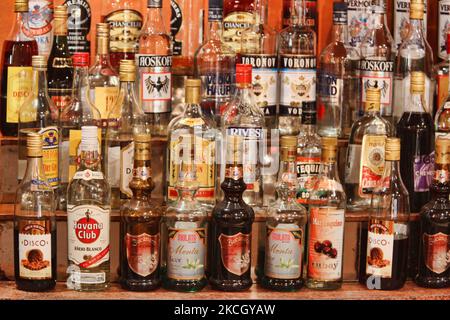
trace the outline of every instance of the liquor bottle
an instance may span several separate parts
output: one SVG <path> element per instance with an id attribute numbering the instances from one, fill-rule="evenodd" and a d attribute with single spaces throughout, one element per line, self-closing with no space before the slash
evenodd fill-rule
<path id="1" fill-rule="evenodd" d="M 172 58 L 171 39 L 169 34 L 165 30 L 162 12 L 162 0 L 148 0 L 147 18 L 145 24 L 139 37 L 139 54 L 136 55 L 136 64 L 138 68 L 138 89 L 140 101 L 143 109 L 149 116 L 151 127 L 150 131 L 153 137 L 167 137 L 167 127 L 169 123 L 171 114 L 172 78 L 171 70 L 172 64 Z"/>
<path id="2" fill-rule="evenodd" d="M 297 201 L 303 205 L 308 206 L 310 197 L 317 180 L 320 169 L 321 161 L 321 142 L 320 137 L 317 133 L 316 120 L 316 111 L 314 106 L 309 105 L 304 108 L 301 116 L 302 124 L 300 134 L 298 135 L 297 164 L 298 190 L 297 195 Z"/>
<path id="3" fill-rule="evenodd" d="M 369 28 L 370 7 L 376 4 L 376 0 L 361 1 L 345 0 L 348 5 L 348 17 L 349 39 L 349 45 L 355 48 L 359 49 L 360 46 Z"/>
<path id="4" fill-rule="evenodd" d="M 364 257 L 365 264 L 360 266 L 365 271 L 360 280 L 368 289 L 387 290 L 395 290 L 403 287 L 407 277 L 408 247 L 410 233 L 409 228 L 409 218 L 410 214 L 408 193 L 400 176 L 400 138 L 386 138 L 385 168 L 383 175 L 373 193 L 369 215 L 368 229 L 364 230 L 367 234 L 367 241 L 361 244 L 361 253 Z"/>
<path id="5" fill-rule="evenodd" d="M 431 183 L 433 172 L 434 155 L 432 153 L 434 149 L 434 136 L 433 123 L 424 98 L 425 74 L 421 72 L 413 72 L 411 76 L 411 95 L 410 100 L 400 120 L 397 125 L 397 135 L 401 140 L 402 144 L 401 157 L 402 161 L 401 174 L 403 180 L 408 190 L 410 201 L 411 212 L 419 212 L 423 205 L 427 203 L 429 199 L 429 187 Z"/>
<path id="6" fill-rule="evenodd" d="M 209 25 L 206 42 L 199 48 L 195 54 L 194 60 L 195 70 L 195 77 L 202 79 L 202 95 L 201 104 L 204 115 L 215 120 L 217 126 L 220 126 L 221 117 L 224 107 L 230 100 L 234 91 L 236 55 L 234 51 L 231 47 L 224 43 L 222 38 L 223 32 L 223 0 L 209 0 L 209 6 L 208 17 Z"/>
<path id="7" fill-rule="evenodd" d="M 435 119 L 438 112 L 440 108 L 444 105 L 446 101 L 448 96 L 449 86 L 449 60 L 447 59 L 438 63 L 435 67 L 434 73 L 436 78 L 436 89 L 434 101 L 433 106 L 433 119 Z M 447 34 L 447 51 L 450 52 L 450 31 Z M 438 57 L 439 61 L 441 59 Z"/>
<path id="8" fill-rule="evenodd" d="M 128 187 L 132 178 L 134 147 L 133 138 L 133 133 L 148 133 L 148 118 L 144 113 L 136 98 L 135 91 L 136 66 L 133 60 L 122 60 L 120 64 L 120 103 L 115 104 L 108 115 L 108 126 L 106 131 L 105 154 L 104 165 L 107 179 L 111 187 L 111 205 L 112 209 L 120 208 L 121 204 L 132 196 L 132 190 Z"/>
<path id="9" fill-rule="evenodd" d="M 195 144 L 188 141 L 183 147 L 187 156 L 179 162 L 178 169 L 177 189 L 178 197 L 173 206 L 169 206 L 166 211 L 164 221 L 166 227 L 167 241 L 167 259 L 166 273 L 164 281 L 164 288 L 171 290 L 189 292 L 199 291 L 206 286 L 207 280 L 205 275 L 207 235 L 207 213 L 198 202 L 195 194 L 198 189 L 197 176 L 201 171 L 195 163 Z"/>
<path id="10" fill-rule="evenodd" d="M 445 64 L 447 68 L 440 68 L 439 72 L 442 71 L 442 74 L 438 74 L 438 102 L 444 96 L 442 103 L 438 105 L 438 109 L 435 116 L 435 140 L 439 137 L 450 138 L 450 92 L 450 88 L 448 84 L 450 65 L 450 58 Z M 446 92 L 445 96 L 440 91 L 444 91 L 444 87 L 446 87 L 445 93 Z M 448 33 L 448 40 L 450 45 L 450 33 Z M 447 47 L 450 53 L 450 46 Z M 445 80 L 440 77 L 446 77 L 446 80 Z M 442 62 L 442 67 L 444 64 Z"/>
<path id="11" fill-rule="evenodd" d="M 108 23 L 110 26 L 110 37 L 109 48 L 111 63 L 114 68 L 118 71 L 121 60 L 133 60 L 134 56 L 138 49 L 138 38 L 143 24 L 143 20 L 141 4 L 142 1 L 134 0 L 118 0 L 114 1 L 102 1 L 102 22 Z"/>
<path id="12" fill-rule="evenodd" d="M 251 249 L 252 226 L 255 216 L 253 209 L 243 200 L 243 194 L 248 185 L 244 181 L 244 167 L 243 163 L 244 157 L 245 137 L 235 135 L 227 137 L 226 144 L 226 173 L 225 178 L 221 185 L 224 195 L 223 200 L 217 203 L 213 211 L 208 237 L 208 259 L 209 280 L 213 289 L 228 291 L 240 291 L 248 289 L 252 285 L 251 272 Z"/>
<path id="13" fill-rule="evenodd" d="M 348 45 L 347 8 L 347 3 L 333 3 L 333 38 L 331 42 L 322 52 L 319 58 L 318 69 L 318 95 L 317 99 L 319 134 L 323 136 L 348 137 L 350 133 L 351 127 L 357 117 L 359 109 L 359 68 L 360 56 L 358 50 Z"/>
<path id="14" fill-rule="evenodd" d="M 35 39 L 26 37 L 22 31 L 25 27 L 28 10 L 28 0 L 15 0 L 14 10 L 16 17 L 12 29 L 7 39 L 3 45 L 1 60 L 2 71 L 1 84 L 0 117 L 0 125 L 1 133 L 6 136 L 17 136 L 18 132 L 18 118 L 19 108 L 30 95 L 32 88 L 32 56 L 38 54 L 38 46 Z"/>
<path id="15" fill-rule="evenodd" d="M 450 271 L 449 254 L 448 250 L 450 241 L 450 203 L 449 199 L 450 185 L 449 173 L 450 157 L 450 139 L 438 138 L 436 142 L 436 152 L 435 175 L 431 186 L 432 200 L 423 207 L 420 214 L 419 243 L 419 255 L 418 272 L 415 278 L 415 282 L 420 286 L 430 288 L 439 288 L 450 287 Z"/>
<path id="16" fill-rule="evenodd" d="M 56 109 L 51 111 L 53 119 L 58 120 L 58 110 L 60 119 L 64 120 L 65 115 L 64 111 L 71 102 L 72 89 L 73 85 L 74 71 L 72 57 L 68 49 L 67 28 L 67 19 L 68 15 L 66 6 L 56 6 L 54 10 L 54 36 L 52 49 L 48 61 L 48 82 L 49 94 L 54 102 Z"/>
<path id="17" fill-rule="evenodd" d="M 224 24 L 223 41 L 238 54 L 240 53 L 241 45 L 241 38 L 243 31 L 251 27 L 255 20 L 255 0 L 242 0 L 238 1 L 234 0 L 223 0 L 223 8 Z"/>
<path id="18" fill-rule="evenodd" d="M 232 100 L 227 106 L 222 117 L 222 134 L 224 141 L 233 136 L 241 136 L 244 142 L 243 167 L 243 178 L 247 186 L 243 196 L 245 202 L 252 207 L 262 206 L 263 202 L 262 177 L 262 167 L 261 154 L 265 146 L 265 121 L 263 111 L 257 106 L 252 87 L 252 69 L 251 65 L 243 64 L 236 64 L 236 93 Z M 221 165 L 221 180 L 223 180 L 224 174 L 225 164 Z"/>
<path id="19" fill-rule="evenodd" d="M 296 202 L 297 185 L 296 159 L 297 151 L 297 136 L 283 136 L 281 139 L 281 153 L 280 170 L 278 176 L 278 181 L 276 186 L 278 198 L 275 203 L 270 204 L 266 225 L 265 237 L 265 243 L 264 274 L 261 279 L 262 286 L 266 288 L 278 291 L 294 291 L 300 289 L 303 284 L 303 257 L 305 245 L 305 228 L 307 220 L 307 213 L 304 207 Z"/>
<path id="20" fill-rule="evenodd" d="M 27 163 L 27 134 L 30 132 L 36 132 L 42 135 L 43 142 L 42 161 L 46 178 L 51 186 L 56 190 L 59 186 L 59 166 L 58 168 L 59 146 L 60 142 L 58 124 L 51 116 L 51 111 L 54 105 L 48 94 L 46 70 L 47 70 L 47 60 L 45 56 L 32 56 L 32 63 L 33 68 L 32 79 L 33 84 L 30 98 L 25 102 L 19 110 L 19 142 L 18 147 L 19 151 L 18 174 L 18 179 L 21 180 L 24 176 Z"/>
<path id="21" fill-rule="evenodd" d="M 157 288 L 161 284 L 160 273 L 160 242 L 161 240 L 160 229 L 162 210 L 151 198 L 151 193 L 154 187 L 154 183 L 151 176 L 151 136 L 148 134 L 136 134 L 133 136 L 134 142 L 134 154 L 133 177 L 130 182 L 129 186 L 133 194 L 132 198 L 126 201 L 121 208 L 120 241 L 120 279 L 119 281 L 123 289 L 134 291 L 149 291 Z"/>
<path id="22" fill-rule="evenodd" d="M 307 23 L 317 34 L 318 28 L 317 19 L 318 21 L 317 12 L 317 0 L 306 0 L 307 14 Z M 290 23 L 291 16 L 292 2 L 295 0 L 283 0 L 282 21 L 282 27 L 283 29 L 288 27 Z"/>
<path id="23" fill-rule="evenodd" d="M 48 58 L 52 47 L 53 37 L 53 14 L 54 0 L 29 0 L 29 11 L 27 17 L 27 23 L 23 31 L 26 36 L 29 37 L 33 36 L 38 44 L 38 53 Z"/>
<path id="24" fill-rule="evenodd" d="M 186 104 L 182 115 L 173 119 L 169 125 L 170 131 L 168 141 L 167 192 L 167 200 L 169 205 L 174 205 L 179 198 L 177 190 L 179 174 L 179 164 L 186 155 L 185 145 L 190 143 L 194 144 L 193 151 L 195 154 L 195 165 L 197 174 L 198 190 L 195 196 L 199 203 L 210 210 L 215 204 L 215 184 L 216 180 L 215 159 L 215 138 L 216 134 L 215 125 L 210 118 L 203 116 L 200 104 L 200 95 L 201 79 L 187 79 L 185 85 Z"/>
<path id="25" fill-rule="evenodd" d="M 81 152 L 79 168 L 68 187 L 67 194 L 68 254 L 68 271 L 69 277 L 66 282 L 69 289 L 80 291 L 94 291 L 103 290 L 109 287 L 110 275 L 110 188 L 101 170 L 98 140 L 98 128 L 94 126 L 83 126 L 81 131 Z"/>
<path id="26" fill-rule="evenodd" d="M 439 0 L 438 5 L 439 6 L 438 13 L 439 11 L 438 26 L 437 55 L 440 59 L 444 61 L 448 60 L 448 52 L 446 44 L 447 44 L 447 35 L 450 23 L 450 0 Z"/>
<path id="27" fill-rule="evenodd" d="M 68 9 L 68 44 L 70 53 L 73 54 L 76 52 L 86 52 L 90 53 L 90 39 L 89 35 L 91 28 L 91 8 L 89 0 L 65 0 L 64 4 Z"/>
<path id="28" fill-rule="evenodd" d="M 42 158 L 43 137 L 38 133 L 30 132 L 27 136 L 27 169 L 23 180 L 17 189 L 14 218 L 14 251 L 15 279 L 18 290 L 39 292 L 53 289 L 56 284 L 56 232 L 55 199 L 53 191 L 45 176 Z"/>
<path id="29" fill-rule="evenodd" d="M 268 0 L 257 0 L 255 3 L 256 11 L 254 24 L 242 33 L 241 38 L 240 58 L 242 64 L 252 64 L 253 76 L 252 82 L 257 104 L 262 109 L 265 116 L 266 124 L 267 129 L 276 129 L 277 125 L 276 121 L 278 98 L 278 73 L 277 50 L 277 33 L 268 24 Z"/>
<path id="30" fill-rule="evenodd" d="M 393 34 L 395 45 L 397 50 L 399 50 L 402 43 L 406 40 L 411 29 L 410 19 L 411 9 L 411 4 L 417 4 L 417 0 L 395 0 L 394 5 L 394 21 L 393 25 L 394 35 Z M 427 33 L 427 4 L 428 0 L 420 0 L 418 1 L 424 4 L 423 11 L 423 33 L 426 40 Z"/>
<path id="31" fill-rule="evenodd" d="M 343 239 L 344 235 L 345 213 L 346 196 L 338 177 L 336 160 L 337 144 L 337 139 L 332 137 L 324 137 L 322 140 L 322 156 L 323 170 L 320 175 L 315 189 L 310 197 L 308 237 L 308 248 L 307 255 L 308 259 L 306 284 L 308 288 L 325 290 L 336 289 L 340 288 L 342 283 L 343 255 L 344 244 Z"/>
<path id="32" fill-rule="evenodd" d="M 425 31 L 423 26 L 424 20 L 424 0 L 411 0 L 410 13 L 409 32 L 406 38 L 401 45 L 396 57 L 395 78 L 394 107 L 393 113 L 394 117 L 394 122 L 397 123 L 403 113 L 410 92 L 411 72 L 415 71 L 420 72 L 424 72 L 426 76 L 425 83 L 425 101 L 427 106 L 432 106 L 434 98 L 435 83 L 433 54 L 432 50 L 426 39 Z"/>
<path id="33" fill-rule="evenodd" d="M 385 165 L 385 146 L 386 138 L 394 134 L 394 128 L 390 122 L 380 116 L 380 112 L 381 98 L 382 94 L 380 89 L 369 88 L 366 95 L 365 110 L 364 116 L 355 122 L 352 128 L 347 153 L 345 171 L 345 188 L 347 196 L 347 209 L 354 211 L 363 211 L 369 209 L 372 194 L 375 187 L 382 177 Z"/>
<path id="34" fill-rule="evenodd" d="M 360 46 L 361 54 L 360 72 L 361 80 L 361 109 L 365 106 L 367 91 L 371 87 L 380 89 L 382 94 L 381 99 L 381 115 L 387 118 L 391 118 L 393 113 L 393 95 L 394 73 L 395 47 L 391 34 L 387 26 L 386 17 L 385 0 L 380 0 L 379 5 L 371 7 L 371 13 L 373 21 L 372 28 L 368 30 Z"/>
<path id="35" fill-rule="evenodd" d="M 89 70 L 89 97 L 90 103 L 94 105 L 100 112 L 101 124 L 102 130 L 105 131 L 108 123 L 108 116 L 114 105 L 118 103 L 120 82 L 119 76 L 116 70 L 111 65 L 109 54 L 109 25 L 105 23 L 98 23 L 96 26 L 96 51 L 95 62 Z"/>
<path id="36" fill-rule="evenodd" d="M 309 105 L 316 105 L 316 34 L 306 23 L 305 5 L 305 0 L 300 1 L 294 1 L 293 9 L 294 15 L 290 26 L 279 33 L 278 38 L 278 46 L 279 44 L 278 56 L 280 68 L 280 91 L 279 114 L 278 126 L 281 135 L 298 135 L 300 127 L 302 109 Z"/>

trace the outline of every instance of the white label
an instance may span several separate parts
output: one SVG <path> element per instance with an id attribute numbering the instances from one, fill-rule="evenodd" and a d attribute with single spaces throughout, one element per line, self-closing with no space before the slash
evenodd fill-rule
<path id="1" fill-rule="evenodd" d="M 116 188 L 119 187 L 120 183 L 120 156 L 121 158 L 120 146 L 116 146 L 114 147 L 109 147 L 108 150 L 108 159 L 107 168 L 108 172 L 107 174 L 109 183 L 112 188 Z"/>
<path id="2" fill-rule="evenodd" d="M 52 278 L 52 267 L 51 262 L 52 258 L 51 245 L 51 234 L 27 234 L 19 233 L 19 262 L 19 272 L 21 278 L 32 279 L 48 279 Z"/>
<path id="3" fill-rule="evenodd" d="M 402 43 L 407 37 L 409 32 L 410 12 L 410 0 L 396 0 L 395 3 L 394 28 L 394 40 L 397 50 L 399 49 Z M 424 33 L 426 39 L 427 27 L 427 0 L 425 0 L 423 23 Z"/>
<path id="4" fill-rule="evenodd" d="M 102 180 L 104 177 L 102 172 L 100 171 L 94 171 L 87 169 L 88 170 L 80 171 L 76 172 L 73 178 L 74 180 L 79 179 L 87 181 L 94 180 Z"/>
<path id="5" fill-rule="evenodd" d="M 121 192 L 125 194 L 129 197 L 132 197 L 132 192 L 130 188 L 129 189 L 129 184 L 133 177 L 134 150 L 134 142 L 132 142 L 129 144 L 120 151 L 120 168 L 121 172 L 120 179 L 120 188 Z"/>
<path id="6" fill-rule="evenodd" d="M 106 282 L 106 275 L 104 272 L 94 273 L 84 273 L 76 271 L 70 274 L 70 280 L 72 283 L 79 284 L 101 284 Z"/>
<path id="7" fill-rule="evenodd" d="M 438 37 L 438 54 L 441 59 L 447 60 L 447 51 L 446 47 L 447 39 L 447 30 L 449 26 L 450 22 L 450 0 L 440 0 L 439 3 L 439 14 Z"/>
<path id="8" fill-rule="evenodd" d="M 395 223 L 392 221 L 386 221 L 374 219 L 370 219 L 369 225 L 367 249 L 366 270 L 367 274 L 387 278 L 391 278 L 392 276 L 393 252 L 394 248 L 394 228 Z"/>
<path id="9" fill-rule="evenodd" d="M 348 148 L 345 171 L 345 183 L 347 184 L 351 183 L 352 184 L 357 184 L 359 181 L 360 165 L 361 159 L 361 155 L 362 145 L 350 144 Z"/>
<path id="10" fill-rule="evenodd" d="M 368 28 L 369 12 L 369 8 L 373 2 L 369 0 L 365 1 L 345 0 L 348 4 L 348 17 L 349 39 L 349 44 L 353 47 L 358 48 L 362 41 L 366 33 Z"/>
<path id="11" fill-rule="evenodd" d="M 52 47 L 53 41 L 53 26 L 52 28 L 53 20 L 53 0 L 29 0 L 29 12 L 27 16 L 27 28 L 23 32 L 29 37 L 33 36 L 38 45 L 39 53 L 40 55 L 49 56 Z"/>

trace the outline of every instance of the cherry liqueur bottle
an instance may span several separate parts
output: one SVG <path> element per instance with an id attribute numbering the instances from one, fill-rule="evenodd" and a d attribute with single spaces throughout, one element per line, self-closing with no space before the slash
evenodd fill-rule
<path id="1" fill-rule="evenodd" d="M 308 237 L 308 249 L 307 256 L 308 260 L 307 269 L 307 279 L 306 284 L 309 289 L 330 290 L 341 288 L 342 283 L 343 255 L 346 196 L 338 177 L 336 161 L 337 143 L 337 138 L 325 137 L 322 140 L 322 160 L 323 170 L 319 177 L 316 187 L 310 198 Z"/>
<path id="2" fill-rule="evenodd" d="M 68 9 L 68 41 L 69 51 L 73 54 L 76 52 L 86 52 L 90 53 L 90 38 L 89 34 L 91 29 L 91 8 L 89 0 L 65 0 L 64 4 Z"/>
<path id="3" fill-rule="evenodd" d="M 18 132 L 19 108 L 31 94 L 32 86 L 32 56 L 38 54 L 38 46 L 34 38 L 24 35 L 22 31 L 26 26 L 28 10 L 28 0 L 16 0 L 14 5 L 15 19 L 12 29 L 7 39 L 3 45 L 1 60 L 2 71 L 1 84 L 0 117 L 0 129 L 2 134 L 6 136 L 17 136 Z"/>
<path id="4" fill-rule="evenodd" d="M 209 230 L 208 260 L 209 280 L 213 289 L 225 291 L 240 291 L 248 289 L 252 285 L 251 272 L 251 250 L 252 226 L 255 216 L 253 209 L 243 200 L 243 193 L 247 187 L 244 181 L 244 172 L 243 163 L 245 138 L 240 136 L 228 136 L 226 142 L 226 171 L 225 178 L 221 186 L 224 193 L 224 198 L 215 207 L 212 213 L 211 224 Z"/>
<path id="5" fill-rule="evenodd" d="M 120 239 L 120 279 L 119 281 L 123 289 L 134 291 L 148 291 L 156 289 L 161 284 L 160 273 L 160 243 L 161 239 L 160 230 L 161 217 L 163 213 L 162 209 L 151 199 L 151 195 L 154 185 L 151 175 L 151 136 L 148 134 L 139 134 L 133 135 L 134 145 L 134 154 L 133 177 L 130 182 L 129 187 L 133 194 L 132 198 L 126 201 L 121 208 Z"/>
<path id="6" fill-rule="evenodd" d="M 46 178 L 44 171 L 42 146 L 43 148 L 43 138 L 39 133 L 31 132 L 27 134 L 27 167 L 24 178 L 18 188 L 16 194 L 14 221 L 14 254 L 15 276 L 16 285 L 19 290 L 40 292 L 53 289 L 56 284 L 56 236 L 55 199 L 53 189 Z"/>
<path id="7" fill-rule="evenodd" d="M 110 187 L 102 172 L 99 152 L 98 133 L 98 126 L 82 126 L 81 131 L 81 153 L 79 167 L 67 189 L 67 215 L 68 237 L 68 267 L 67 272 L 69 276 L 66 282 L 68 289 L 79 291 L 100 291 L 109 287 L 110 277 Z"/>
<path id="8" fill-rule="evenodd" d="M 266 288 L 278 291 L 294 291 L 301 288 L 303 284 L 303 258 L 305 246 L 305 228 L 307 220 L 307 213 L 304 207 L 296 202 L 297 184 L 296 159 L 297 149 L 297 137 L 293 136 L 283 136 L 281 139 L 281 155 L 280 168 L 277 185 L 276 186 L 278 198 L 274 203 L 270 204 L 266 225 L 265 234 L 265 256 L 263 262 L 264 273 L 261 279 L 261 285 Z"/>
<path id="9" fill-rule="evenodd" d="M 69 52 L 67 34 L 67 19 L 68 15 L 66 6 L 56 6 L 54 10 L 54 36 L 52 49 L 48 61 L 48 82 L 49 94 L 55 105 L 56 109 L 51 111 L 53 119 L 58 120 L 58 110 L 59 112 L 59 120 L 65 121 L 66 114 L 62 112 L 71 102 L 74 72 L 72 57 L 71 53 Z"/>
<path id="10" fill-rule="evenodd" d="M 437 138 L 436 143 L 436 148 L 435 175 L 431 186 L 432 200 L 423 207 L 420 214 L 420 225 L 418 238 L 420 239 L 418 257 L 419 255 L 418 272 L 414 280 L 419 286 L 429 288 L 439 288 L 450 287 L 450 262 L 449 258 L 450 242 L 450 202 L 449 198 L 450 190 L 450 139 Z"/>

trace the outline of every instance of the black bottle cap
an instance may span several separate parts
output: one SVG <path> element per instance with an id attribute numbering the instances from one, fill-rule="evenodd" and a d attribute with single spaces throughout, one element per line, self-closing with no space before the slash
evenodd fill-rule
<path id="1" fill-rule="evenodd" d="M 335 2 L 333 5 L 333 23 L 336 24 L 342 24 L 346 25 L 348 20 L 348 7 L 347 3 L 343 2 Z"/>
<path id="2" fill-rule="evenodd" d="M 301 123 L 305 125 L 315 125 L 317 121 L 316 101 L 312 101 L 310 102 L 303 102 L 302 105 Z"/>

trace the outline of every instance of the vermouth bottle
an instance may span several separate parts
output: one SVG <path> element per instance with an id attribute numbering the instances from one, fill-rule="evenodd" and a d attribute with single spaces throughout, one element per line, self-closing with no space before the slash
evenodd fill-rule
<path id="1" fill-rule="evenodd" d="M 262 287 L 278 291 L 294 291 L 301 288 L 303 284 L 303 257 L 305 246 L 305 228 L 307 220 L 307 213 L 304 207 L 297 203 L 296 199 L 297 187 L 298 186 L 296 169 L 297 137 L 293 136 L 283 136 L 281 139 L 281 158 L 277 186 L 276 186 L 278 198 L 275 202 L 270 205 L 265 230 L 265 256 L 263 260 L 262 266 L 264 273 L 261 280 Z"/>
<path id="2" fill-rule="evenodd" d="M 148 291 L 156 289 L 161 283 L 160 270 L 160 248 L 161 236 L 160 231 L 161 217 L 163 213 L 162 209 L 151 198 L 151 193 L 154 187 L 154 183 L 151 176 L 151 136 L 148 134 L 136 134 L 133 136 L 134 142 L 134 154 L 133 177 L 130 182 L 129 187 L 133 194 L 132 198 L 126 201 L 121 208 L 120 239 L 120 277 L 119 281 L 123 289 L 134 291 Z"/>
<path id="3" fill-rule="evenodd" d="M 252 249 L 251 245 L 252 231 L 252 226 L 255 216 L 253 209 L 244 200 L 242 196 L 247 186 L 244 180 L 244 169 L 243 163 L 245 138 L 240 136 L 230 136 L 226 141 L 226 174 L 221 186 L 225 197 L 214 207 L 208 237 L 208 259 L 209 281 L 213 289 L 225 291 L 240 291 L 248 289 L 252 285 L 251 272 L 251 265 Z"/>
<path id="4" fill-rule="evenodd" d="M 238 1 L 232 0 L 223 0 L 224 31 L 223 36 L 223 41 L 238 54 L 240 53 L 241 45 L 241 38 L 243 31 L 251 27 L 255 20 L 254 16 L 256 15 L 255 8 L 255 0 L 242 0 Z"/>
<path id="5" fill-rule="evenodd" d="M 394 134 L 394 128 L 390 122 L 380 116 L 380 104 L 382 94 L 380 89 L 369 88 L 366 93 L 365 114 L 352 127 L 347 154 L 345 168 L 345 188 L 347 196 L 347 209 L 354 211 L 363 211 L 369 209 L 372 194 L 375 187 L 382 177 L 385 163 L 385 144 L 386 138 Z"/>
<path id="6" fill-rule="evenodd" d="M 67 6 L 68 12 L 68 41 L 69 51 L 73 54 L 76 52 L 90 52 L 90 38 L 89 36 L 91 28 L 91 8 L 89 0 L 65 0 L 64 5 Z"/>
<path id="7" fill-rule="evenodd" d="M 300 116 L 304 107 L 309 105 L 316 106 L 316 33 L 306 24 L 306 16 L 305 12 L 306 8 L 305 0 L 293 1 L 293 9 L 294 15 L 290 26 L 282 31 L 278 35 L 278 46 L 279 44 L 278 56 L 280 68 L 280 91 L 279 114 L 278 127 L 281 135 L 295 135 L 299 133 L 301 120 Z"/>
<path id="8" fill-rule="evenodd" d="M 309 289 L 329 290 L 341 288 L 342 280 L 344 236 L 346 196 L 338 177 L 336 164 L 337 138 L 325 137 L 322 140 L 322 158 L 323 170 L 318 179 L 317 187 L 311 195 L 308 220 L 309 225 L 308 229 L 307 274 L 306 284 Z"/>
<path id="9" fill-rule="evenodd" d="M 439 79 L 439 90 L 445 90 L 441 86 L 446 85 L 446 96 L 443 101 L 438 107 L 438 109 L 434 119 L 435 129 L 435 139 L 440 137 L 445 138 L 450 138 L 450 86 L 448 86 L 448 76 L 449 76 L 448 72 L 450 69 L 450 58 L 446 64 L 447 80 Z M 448 44 L 450 44 L 450 31 L 447 35 L 449 40 Z M 450 53 L 450 46 L 447 47 Z M 439 98 L 441 95 L 439 93 Z M 442 75 L 437 77 L 444 76 Z"/>
<path id="10" fill-rule="evenodd" d="M 417 1 L 412 0 L 394 0 L 394 26 L 393 28 L 394 32 L 393 36 L 396 48 L 398 50 L 402 44 L 408 37 L 411 27 L 410 22 L 411 4 L 417 3 Z M 418 0 L 424 4 L 423 11 L 423 32 L 426 39 L 427 32 L 427 6 L 428 0 Z"/>
<path id="11" fill-rule="evenodd" d="M 136 55 L 136 63 L 138 70 L 138 78 L 137 78 L 139 98 L 142 108 L 145 113 L 149 114 L 150 126 L 150 131 L 153 137 L 166 137 L 171 114 L 172 80 L 172 59 L 171 38 L 165 29 L 162 11 L 162 0 L 148 0 L 148 5 L 146 22 L 139 36 L 139 54 Z"/>
<path id="12" fill-rule="evenodd" d="M 354 48 L 359 49 L 362 42 L 367 32 L 369 27 L 370 7 L 375 4 L 378 0 L 357 1 L 351 0 L 345 0 L 348 5 L 348 17 L 349 39 L 349 45 Z"/>
<path id="13" fill-rule="evenodd" d="M 423 207 L 420 214 L 419 243 L 419 254 L 418 272 L 415 278 L 415 282 L 420 286 L 430 288 L 439 288 L 450 287 L 450 268 L 449 255 L 450 231 L 450 202 L 449 198 L 450 188 L 450 177 L 449 173 L 450 165 L 450 139 L 437 138 L 436 143 L 436 152 L 435 175 L 431 186 L 432 200 Z"/>
<path id="14" fill-rule="evenodd" d="M 83 126 L 81 134 L 81 154 L 79 168 L 70 183 L 67 190 L 67 215 L 68 237 L 68 267 L 67 272 L 69 276 L 66 282 L 69 289 L 80 291 L 94 291 L 103 290 L 109 287 L 110 277 L 110 188 L 102 173 L 98 141 L 98 128 L 94 126 Z"/>
<path id="15" fill-rule="evenodd" d="M 55 199 L 53 190 L 45 176 L 42 158 L 43 137 L 38 133 L 30 132 L 27 136 L 27 169 L 23 180 L 17 189 L 14 218 L 14 252 L 15 280 L 18 289 L 28 291 L 44 291 L 53 289 L 56 284 L 56 232 Z"/>

